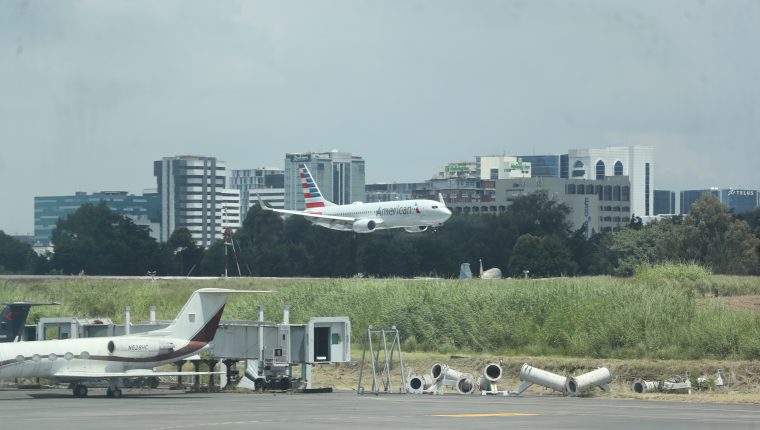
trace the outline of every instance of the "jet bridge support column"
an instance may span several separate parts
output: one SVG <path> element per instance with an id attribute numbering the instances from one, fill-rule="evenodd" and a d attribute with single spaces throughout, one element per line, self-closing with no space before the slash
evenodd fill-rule
<path id="1" fill-rule="evenodd" d="M 197 391 L 196 392 L 200 390 L 200 375 L 196 374 L 193 379 L 193 391 Z M 192 363 L 194 368 L 194 372 L 198 373 L 199 371 L 200 373 L 201 360 L 192 360 Z"/>
<path id="2" fill-rule="evenodd" d="M 177 376 L 177 381 L 174 387 L 174 389 L 180 390 L 185 388 L 183 384 L 182 377 L 183 376 Z M 183 367 L 186 362 L 185 360 L 181 360 L 174 363 L 177 368 L 177 372 L 182 372 Z"/>
<path id="3" fill-rule="evenodd" d="M 215 375 L 214 373 L 210 373 L 209 378 L 209 392 L 216 392 L 217 390 L 216 386 Z M 209 371 L 210 372 L 214 372 L 214 370 L 216 366 L 219 362 L 219 360 L 211 359 L 205 361 L 208 363 Z"/>

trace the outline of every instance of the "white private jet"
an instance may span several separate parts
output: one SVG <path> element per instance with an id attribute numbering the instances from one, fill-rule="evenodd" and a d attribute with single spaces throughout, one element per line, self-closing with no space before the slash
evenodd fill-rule
<path id="1" fill-rule="evenodd" d="M 451 212 L 447 207 L 440 192 L 438 201 L 425 199 L 408 200 L 388 202 L 368 203 L 358 202 L 346 205 L 337 205 L 325 199 L 305 164 L 299 163 L 298 166 L 306 207 L 305 211 L 279 209 L 273 208 L 267 204 L 258 196 L 259 203 L 262 209 L 282 213 L 308 217 L 313 223 L 331 229 L 361 233 L 370 233 L 377 230 L 401 228 L 410 233 L 424 232 L 429 227 L 438 227 L 451 217 Z"/>
<path id="2" fill-rule="evenodd" d="M 177 361 L 208 349 L 218 327 L 229 293 L 262 293 L 267 291 L 247 291 L 208 288 L 196 290 L 191 296 L 171 325 L 165 328 L 135 335 L 8 343 L 0 344 L 0 379 L 13 378 L 44 378 L 70 383 L 75 397 L 87 397 L 88 388 L 82 383 L 88 381 L 109 381 L 107 392 L 108 397 L 121 397 L 122 378 L 168 376 L 183 376 L 216 373 L 220 372 L 154 372 L 154 367 Z"/>

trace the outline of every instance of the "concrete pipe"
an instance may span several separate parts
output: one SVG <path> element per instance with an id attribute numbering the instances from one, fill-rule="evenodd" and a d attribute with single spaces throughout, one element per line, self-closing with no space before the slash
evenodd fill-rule
<path id="1" fill-rule="evenodd" d="M 435 381 L 458 381 L 461 376 L 462 376 L 461 372 L 452 369 L 447 365 L 439 363 L 435 363 L 431 368 L 431 375 Z M 450 385 L 454 385 L 453 383 Z"/>
<path id="2" fill-rule="evenodd" d="M 634 392 L 642 394 L 643 393 L 655 392 L 659 390 L 659 385 L 658 381 L 651 381 L 639 379 L 635 379 L 631 387 Z"/>
<path id="3" fill-rule="evenodd" d="M 571 377 L 567 378 L 567 392 L 572 396 L 579 396 L 588 389 L 594 386 L 598 386 L 605 391 L 609 391 L 609 384 L 612 380 L 611 374 L 608 368 L 604 367 L 600 367 L 600 368 L 576 377 Z"/>
<path id="4" fill-rule="evenodd" d="M 483 376 L 488 380 L 492 382 L 496 382 L 500 380 L 503 374 L 502 367 L 497 363 L 489 363 L 484 369 Z"/>
<path id="5" fill-rule="evenodd" d="M 430 388 L 434 383 L 432 376 L 428 375 L 411 375 L 408 379 L 407 388 L 407 392 L 413 394 L 422 394 L 426 390 Z"/>
<path id="6" fill-rule="evenodd" d="M 519 376 L 520 380 L 524 382 L 519 389 L 517 394 L 521 393 L 531 385 L 536 384 L 564 393 L 566 389 L 567 377 L 559 375 L 533 367 L 525 363 L 521 368 Z"/>
<path id="7" fill-rule="evenodd" d="M 470 374 L 462 374 L 458 379 L 455 387 L 458 393 L 464 395 L 471 395 L 475 390 L 475 386 L 476 386 L 474 377 Z"/>

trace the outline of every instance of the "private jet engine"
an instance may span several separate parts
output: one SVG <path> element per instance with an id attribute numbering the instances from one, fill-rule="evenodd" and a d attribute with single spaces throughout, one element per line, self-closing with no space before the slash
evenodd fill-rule
<path id="1" fill-rule="evenodd" d="M 417 226 L 413 227 L 405 227 L 404 230 L 409 233 L 418 233 L 426 231 L 428 228 L 428 226 Z"/>
<path id="2" fill-rule="evenodd" d="M 107 345 L 109 353 L 123 357 L 150 357 L 175 351 L 175 345 L 171 342 L 152 340 L 154 339 L 120 339 L 110 340 Z"/>
<path id="3" fill-rule="evenodd" d="M 359 219 L 353 223 L 352 228 L 354 232 L 359 233 L 370 233 L 374 231 L 377 225 L 376 221 L 369 219 Z"/>

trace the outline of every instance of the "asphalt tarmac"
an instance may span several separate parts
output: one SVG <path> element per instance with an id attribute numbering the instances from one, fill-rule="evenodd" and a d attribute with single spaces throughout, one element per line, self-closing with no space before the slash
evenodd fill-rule
<path id="1" fill-rule="evenodd" d="M 0 393 L 0 423 L 3 429 L 45 429 L 68 430 L 138 429 L 153 430 L 188 429 L 374 429 L 529 429 L 646 429 L 650 428 L 677 429 L 760 429 L 760 406 L 745 404 L 707 404 L 599 398 L 573 398 L 553 396 L 529 397 L 489 397 L 448 394 L 442 396 L 389 394 L 359 396 L 354 393 L 338 393 L 324 394 L 186 393 L 167 390 L 125 390 L 121 399 L 106 398 L 105 390 L 91 389 L 88 398 L 74 398 L 69 390 L 59 389 L 35 390 L 2 389 Z"/>

